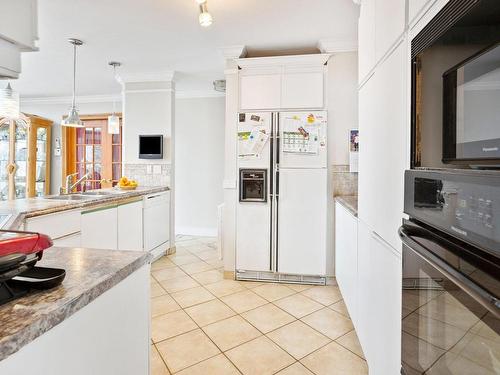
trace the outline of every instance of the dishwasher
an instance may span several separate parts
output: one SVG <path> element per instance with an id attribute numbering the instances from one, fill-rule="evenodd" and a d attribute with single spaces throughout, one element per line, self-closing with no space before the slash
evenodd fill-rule
<path id="1" fill-rule="evenodd" d="M 156 258 L 156 256 L 162 254 L 167 250 L 168 246 L 170 227 L 170 192 L 162 192 L 144 196 L 143 209 L 143 226 L 144 250 L 152 252 Z"/>

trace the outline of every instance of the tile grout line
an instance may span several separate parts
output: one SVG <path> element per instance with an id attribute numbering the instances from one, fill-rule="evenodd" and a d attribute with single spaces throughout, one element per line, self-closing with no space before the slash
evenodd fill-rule
<path id="1" fill-rule="evenodd" d="M 220 269 L 208 263 L 187 248 L 186 252 L 190 255 L 194 256 L 213 268 L 197 272 L 188 275 L 181 266 L 172 261 L 172 263 L 194 281 L 199 284 L 198 286 L 173 292 L 168 292 L 159 282 L 153 275 L 153 277 L 160 285 L 167 295 L 175 301 L 178 305 L 179 309 L 171 312 L 181 311 L 181 310 L 193 321 L 197 328 L 185 332 L 171 337 L 152 344 L 155 345 L 165 341 L 199 329 L 215 346 L 221 352 L 215 355 L 198 362 L 178 371 L 182 371 L 221 354 L 241 373 L 240 369 L 229 358 L 226 353 L 247 343 L 263 336 L 294 359 L 293 363 L 281 369 L 277 370 L 274 374 L 294 365 L 294 364 L 299 363 L 310 371 L 315 373 L 300 361 L 334 342 L 357 357 L 366 362 L 367 361 L 337 341 L 339 339 L 355 330 L 355 328 L 341 335 L 334 339 L 332 339 L 305 322 L 302 319 L 326 308 L 352 321 L 349 317 L 329 307 L 343 300 L 343 298 L 326 305 L 302 293 L 311 288 L 298 291 L 286 285 L 282 285 L 295 293 L 271 301 L 253 290 L 261 285 L 270 285 L 265 283 L 252 288 L 248 287 L 240 281 L 236 281 L 245 289 L 233 292 L 226 295 L 218 296 L 214 295 L 206 286 L 220 282 L 221 280 L 211 283 L 199 283 L 192 275 L 215 270 L 221 273 Z M 186 310 L 192 307 L 213 301 L 217 301 L 221 303 L 236 315 L 225 318 L 219 319 L 204 326 L 206 327 L 237 316 L 241 318 L 261 334 L 257 337 L 239 344 L 234 347 L 224 351 L 207 335 L 202 326 L 197 323 Z M 328 340 L 328 342 L 305 356 L 297 360 L 292 354 L 271 339 L 268 334 L 298 321 L 302 323 Z M 276 328 L 266 333 L 263 332 L 241 315 L 270 304 L 293 318 L 293 321 Z M 299 294 L 313 302 L 318 303 L 322 307 L 299 318 L 289 313 L 275 303 L 279 301 Z M 266 301 L 264 304 L 240 313 L 233 310 L 234 309 L 221 299 L 230 296 L 247 291 L 251 292 Z M 214 299 L 198 303 L 184 308 L 178 304 L 177 300 L 171 294 L 201 287 L 207 292 L 212 295 Z M 163 362 L 166 364 L 159 350 L 158 351 Z M 169 313 L 158 315 L 162 316 Z M 186 265 L 195 263 L 186 263 Z M 161 297 L 159 296 L 153 298 Z"/>

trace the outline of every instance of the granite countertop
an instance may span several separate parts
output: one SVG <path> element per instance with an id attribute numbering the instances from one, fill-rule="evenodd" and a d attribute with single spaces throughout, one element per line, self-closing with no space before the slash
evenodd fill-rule
<path id="1" fill-rule="evenodd" d="M 0 360 L 4 359 L 69 317 L 124 279 L 129 275 L 150 261 L 150 254 L 145 252 L 53 247 L 45 252 L 41 261 L 36 266 L 62 268 L 66 270 L 66 277 L 61 285 L 50 290 L 34 292 L 0 306 Z"/>
<path id="2" fill-rule="evenodd" d="M 347 209 L 356 217 L 357 217 L 358 211 L 358 196 L 336 196 L 334 200 L 338 202 L 341 204 Z"/>
<path id="3" fill-rule="evenodd" d="M 79 208 L 89 207 L 106 203 L 118 202 L 122 200 L 135 197 L 169 190 L 168 186 L 161 186 L 157 187 L 139 187 L 135 190 L 119 190 L 114 188 L 106 189 L 101 189 L 108 195 L 97 197 L 89 196 L 89 199 L 81 200 L 69 200 L 47 199 L 47 197 L 42 197 L 21 199 L 0 202 L 0 214 L 7 214 L 12 216 L 3 224 L 2 229 L 8 229 L 17 230 L 26 218 L 50 214 L 57 212 Z"/>

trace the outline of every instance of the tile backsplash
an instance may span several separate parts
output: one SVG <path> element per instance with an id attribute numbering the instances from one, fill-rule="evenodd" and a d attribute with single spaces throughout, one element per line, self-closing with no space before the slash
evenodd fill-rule
<path id="1" fill-rule="evenodd" d="M 354 196 L 358 194 L 358 173 L 349 172 L 349 165 L 332 165 L 333 191 L 334 198 L 336 196 Z"/>
<path id="2" fill-rule="evenodd" d="M 170 164 L 161 164 L 149 163 L 133 164 L 125 163 L 123 167 L 123 175 L 138 182 L 140 186 L 169 186 L 170 182 L 171 166 Z"/>

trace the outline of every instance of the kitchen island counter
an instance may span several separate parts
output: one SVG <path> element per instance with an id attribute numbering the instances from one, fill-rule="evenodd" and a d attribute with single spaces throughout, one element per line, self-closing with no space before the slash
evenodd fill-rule
<path id="1" fill-rule="evenodd" d="M 129 314 L 135 318 L 144 318 L 144 337 L 138 337 L 139 347 L 143 340 L 146 353 L 148 349 L 148 307 L 134 315 L 134 307 L 125 312 L 122 307 L 138 303 L 137 295 L 144 296 L 146 305 L 149 298 L 149 285 L 150 254 L 146 252 L 89 249 L 81 248 L 60 248 L 54 247 L 45 251 L 42 259 L 36 265 L 66 269 L 66 277 L 61 285 L 49 290 L 34 292 L 0 306 L 0 373 L 18 367 L 29 366 L 23 358 L 48 349 L 27 349 L 37 343 L 47 348 L 47 341 L 60 345 L 68 351 L 65 355 L 70 358 L 74 351 L 81 351 L 80 355 L 84 356 L 86 348 L 71 347 L 71 342 L 60 342 L 62 336 L 81 331 L 74 340 L 84 343 L 86 334 L 97 337 L 103 334 L 102 341 L 107 341 L 107 333 L 100 328 L 100 320 L 109 325 L 105 314 L 97 313 L 96 306 L 86 311 L 91 317 L 77 316 L 100 300 L 99 304 L 112 302 L 116 310 L 111 317 L 122 324 L 120 315 Z M 126 284 L 128 278 L 134 286 L 127 285 L 125 290 L 116 295 L 111 292 L 119 289 L 121 284 Z M 38 341 L 58 329 L 53 340 Z M 13 367 L 12 362 L 17 359 L 17 367 Z M 63 353 L 53 353 L 55 358 Z M 91 321 L 90 327 L 84 321 Z M 134 295 L 134 289 L 140 291 Z M 126 294 L 130 292 L 130 301 Z M 126 333 L 121 339 L 126 340 Z M 99 346 L 99 339 L 94 345 Z M 94 328 L 98 332 L 91 332 Z M 83 320 L 81 324 L 78 319 Z"/>

